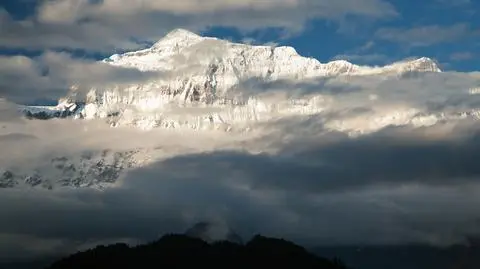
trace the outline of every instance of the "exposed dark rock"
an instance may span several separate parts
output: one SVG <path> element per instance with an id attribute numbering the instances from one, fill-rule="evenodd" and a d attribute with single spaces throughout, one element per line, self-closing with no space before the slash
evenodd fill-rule
<path id="1" fill-rule="evenodd" d="M 14 186 L 19 183 L 15 180 L 15 177 L 13 173 L 7 170 L 8 171 L 4 171 L 0 176 L 0 188 L 10 188 L 14 187 Z"/>
<path id="2" fill-rule="evenodd" d="M 42 179 L 39 175 L 33 174 L 35 175 L 27 176 L 25 179 L 25 183 L 33 187 L 37 186 L 41 184 L 42 184 Z"/>

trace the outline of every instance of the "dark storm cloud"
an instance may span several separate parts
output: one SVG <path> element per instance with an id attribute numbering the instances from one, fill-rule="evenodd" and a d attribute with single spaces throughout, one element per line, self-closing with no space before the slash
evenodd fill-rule
<path id="1" fill-rule="evenodd" d="M 480 177 L 480 168 L 476 162 L 480 155 L 480 139 L 478 135 L 458 140 L 449 141 L 385 136 L 380 132 L 375 134 L 354 139 L 347 138 L 323 145 L 310 141 L 306 142 L 298 141 L 292 142 L 277 155 L 263 154 L 254 155 L 240 152 L 218 152 L 181 156 L 162 162 L 158 177 L 181 180 L 230 180 L 247 185 L 253 189 L 264 190 L 286 190 L 317 193 L 351 191 L 358 189 L 374 187 L 378 185 L 395 186 L 401 184 L 420 184 L 434 186 L 454 186 L 458 184 L 475 183 Z M 298 148 L 302 149 L 299 153 Z"/>
<path id="2" fill-rule="evenodd" d="M 306 138 L 299 135 L 289 142 L 267 135 L 264 139 L 282 146 L 274 153 L 253 154 L 236 150 L 217 150 L 196 154 L 186 154 L 161 160 L 130 172 L 120 186 L 103 191 L 87 190 L 59 190 L 53 191 L 3 190 L 0 199 L 0 215 L 7 216 L 0 224 L 1 233 L 32 238 L 39 242 L 45 241 L 45 249 L 37 249 L 38 254 L 60 245 L 67 250 L 75 246 L 127 239 L 135 241 L 149 240 L 167 232 L 181 232 L 197 221 L 212 220 L 225 222 L 246 237 L 258 232 L 316 244 L 425 242 L 443 244 L 462 241 L 464 235 L 479 232 L 475 225 L 480 217 L 476 209 L 479 204 L 477 197 L 479 169 L 475 164 L 479 150 L 479 140 L 475 130 L 470 136 L 460 137 L 447 135 L 442 139 L 433 139 L 421 130 L 412 131 L 399 128 L 361 138 L 353 139 L 335 134 Z"/>

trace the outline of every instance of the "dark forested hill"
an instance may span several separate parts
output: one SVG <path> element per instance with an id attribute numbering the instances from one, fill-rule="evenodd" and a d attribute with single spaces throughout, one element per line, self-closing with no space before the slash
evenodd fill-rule
<path id="1" fill-rule="evenodd" d="M 321 258 L 307 252 L 304 248 L 287 241 L 279 239 L 274 239 L 261 236 L 256 236 L 245 245 L 224 241 L 209 244 L 202 240 L 184 235 L 166 235 L 157 241 L 144 245 L 133 247 L 123 244 L 118 244 L 107 246 L 99 246 L 93 249 L 78 253 L 58 261 L 51 265 L 48 269 L 59 269 L 112 268 L 118 269 L 127 268 L 137 269 L 150 268 L 185 268 L 193 266 L 211 268 L 254 268 L 260 266 L 268 268 L 306 268 L 329 269 L 344 269 L 340 262 Z"/>

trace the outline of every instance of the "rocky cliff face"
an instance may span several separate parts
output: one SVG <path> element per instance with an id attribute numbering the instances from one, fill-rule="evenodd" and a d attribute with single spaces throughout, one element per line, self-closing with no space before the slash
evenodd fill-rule
<path id="1" fill-rule="evenodd" d="M 140 150 L 136 150 L 120 152 L 108 150 L 98 152 L 85 152 L 79 156 L 67 156 L 55 157 L 36 167 L 32 170 L 19 169 L 11 168 L 0 170 L 0 188 L 29 187 L 48 189 L 53 189 L 59 187 L 65 187 L 82 188 L 87 187 L 101 189 L 116 182 L 122 174 L 127 170 L 141 165 Z"/>

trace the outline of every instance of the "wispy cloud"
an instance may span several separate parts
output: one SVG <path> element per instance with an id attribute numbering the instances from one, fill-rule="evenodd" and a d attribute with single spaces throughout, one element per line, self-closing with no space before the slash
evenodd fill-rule
<path id="1" fill-rule="evenodd" d="M 449 26 L 431 25 L 412 28 L 381 28 L 374 34 L 377 39 L 389 41 L 413 47 L 423 47 L 443 43 L 457 42 L 462 39 L 477 35 L 479 34 L 472 30 L 468 24 L 459 23 Z"/>
<path id="2" fill-rule="evenodd" d="M 361 46 L 337 55 L 332 58 L 332 60 L 346 60 L 357 64 L 370 65 L 383 65 L 387 63 L 392 59 L 388 55 L 372 52 L 377 45 L 375 41 L 371 40 Z"/>
<path id="3" fill-rule="evenodd" d="M 382 54 L 339 54 L 341 55 L 337 55 L 332 58 L 334 60 L 345 60 L 350 61 L 354 63 L 367 64 L 379 64 L 384 63 L 389 60 L 389 56 Z"/>
<path id="4" fill-rule="evenodd" d="M 450 55 L 450 60 L 455 61 L 469 60 L 474 58 L 476 57 L 474 53 L 468 52 L 458 52 Z"/>
<path id="5" fill-rule="evenodd" d="M 473 2 L 470 0 L 436 0 L 433 2 L 451 7 L 454 6 L 467 6 Z"/>

